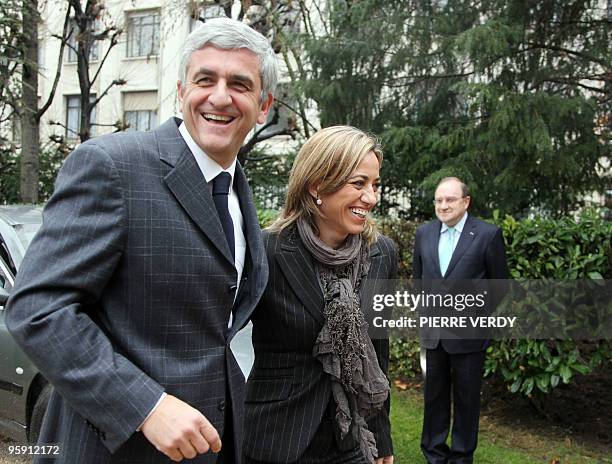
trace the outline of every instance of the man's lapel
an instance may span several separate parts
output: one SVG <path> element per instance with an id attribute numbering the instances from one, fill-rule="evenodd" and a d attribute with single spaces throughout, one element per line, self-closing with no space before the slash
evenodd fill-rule
<path id="1" fill-rule="evenodd" d="M 245 260 L 245 267 L 243 273 L 243 278 L 239 292 L 248 292 L 248 295 L 238 295 L 235 304 L 239 305 L 236 312 L 236 319 L 229 334 L 232 338 L 236 331 L 245 325 L 255 305 L 265 290 L 268 276 L 268 268 L 257 213 L 249 186 L 241 166 L 237 162 L 234 178 L 234 187 L 238 196 L 240 206 L 245 226 L 244 232 L 247 246 Z M 243 297 L 249 297 L 246 301 Z"/>
<path id="2" fill-rule="evenodd" d="M 440 236 L 440 232 L 442 225 L 441 221 L 435 220 L 430 224 L 431 230 L 427 233 L 423 234 L 427 241 L 427 248 L 430 259 L 433 264 L 434 270 L 437 278 L 442 279 L 443 277 L 440 270 L 440 265 L 438 248 Z"/>
<path id="3" fill-rule="evenodd" d="M 232 256 L 207 184 L 194 156 L 189 149 L 178 129 L 182 121 L 178 118 L 171 118 L 155 131 L 161 161 L 171 168 L 165 177 L 164 181 L 177 200 L 196 224 L 230 263 L 234 266 L 234 260 Z"/>
<path id="4" fill-rule="evenodd" d="M 324 321 L 322 311 L 324 303 L 323 295 L 314 268 L 311 256 L 304 246 L 296 231 L 282 233 L 279 239 L 281 251 L 276 255 L 276 259 L 286 278 L 289 284 L 312 317 L 322 325 Z"/>
<path id="5" fill-rule="evenodd" d="M 214 245 L 233 266 L 234 261 L 228 245 L 210 192 L 206 181 L 193 155 L 186 145 L 173 169 L 164 177 L 164 181 L 177 200 L 193 220 Z"/>
<path id="6" fill-rule="evenodd" d="M 454 251 L 450 262 L 447 270 L 445 276 L 449 276 L 454 268 L 468 248 L 469 248 L 473 241 L 476 235 L 476 222 L 472 220 L 470 215 L 468 215 L 462 232 L 456 247 Z"/>

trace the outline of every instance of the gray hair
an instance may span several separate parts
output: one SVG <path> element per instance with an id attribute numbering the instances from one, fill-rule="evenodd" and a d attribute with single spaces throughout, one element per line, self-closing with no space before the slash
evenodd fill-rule
<path id="1" fill-rule="evenodd" d="M 242 22 L 228 18 L 214 18 L 208 20 L 188 35 L 183 46 L 179 69 L 179 78 L 183 87 L 186 82 L 187 70 L 191 56 L 194 52 L 203 48 L 207 45 L 211 45 L 221 49 L 248 49 L 258 57 L 260 66 L 260 76 L 262 84 L 261 102 L 265 101 L 269 93 L 273 94 L 277 83 L 279 70 L 275 54 L 268 40 L 261 34 Z"/>

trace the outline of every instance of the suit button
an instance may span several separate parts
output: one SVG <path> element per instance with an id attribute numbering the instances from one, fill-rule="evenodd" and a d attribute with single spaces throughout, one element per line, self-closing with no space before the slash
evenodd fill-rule
<path id="1" fill-rule="evenodd" d="M 238 286 L 235 284 L 234 284 L 230 286 L 229 285 L 228 290 L 229 292 L 233 292 L 237 290 Z"/>
<path id="2" fill-rule="evenodd" d="M 220 411 L 224 411 L 225 409 L 225 403 L 226 402 L 222 401 L 218 404 L 218 408 Z"/>

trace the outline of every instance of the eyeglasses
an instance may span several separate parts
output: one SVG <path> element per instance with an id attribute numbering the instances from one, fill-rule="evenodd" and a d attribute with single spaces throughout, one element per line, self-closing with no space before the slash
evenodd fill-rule
<path id="1" fill-rule="evenodd" d="M 436 205 L 441 205 L 446 202 L 447 204 L 451 205 L 466 197 L 467 196 L 463 196 L 458 198 L 456 197 L 437 198 L 433 200 L 433 204 Z"/>

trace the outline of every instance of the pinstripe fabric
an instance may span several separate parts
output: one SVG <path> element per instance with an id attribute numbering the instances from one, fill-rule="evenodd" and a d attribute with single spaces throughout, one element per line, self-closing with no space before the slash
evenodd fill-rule
<path id="1" fill-rule="evenodd" d="M 113 134 L 87 141 L 68 157 L 58 177 L 55 192 L 45 208 L 43 226 L 32 243 L 17 278 L 15 290 L 8 305 L 6 322 L 14 337 L 55 388 L 43 426 L 41 442 L 60 444 L 62 457 L 54 462 L 76 463 L 159 463 L 170 461 L 135 431 L 165 390 L 201 411 L 223 435 L 224 403 L 231 400 L 235 430 L 240 430 L 243 416 L 244 378 L 229 348 L 230 339 L 247 320 L 264 289 L 267 276 L 267 265 L 252 199 L 242 170 L 237 167 L 235 181 L 245 221 L 248 252 L 243 281 L 236 299 L 236 322 L 228 334 L 227 325 L 234 295 L 236 271 L 210 194 L 195 160 L 178 131 L 179 120 L 170 120 L 154 132 Z M 192 462 L 213 463 L 217 458 L 210 453 Z M 241 437 L 234 435 L 236 451 L 241 449 Z"/>
<path id="2" fill-rule="evenodd" d="M 253 315 L 253 342 L 255 353 L 254 365 L 247 383 L 244 453 L 252 459 L 265 462 L 284 463 L 295 462 L 308 446 L 320 424 L 331 397 L 331 383 L 328 376 L 324 375 L 321 365 L 312 355 L 312 349 L 323 322 L 323 298 L 310 256 L 294 230 L 279 235 L 264 233 L 264 240 L 270 268 L 269 281 L 265 292 Z M 384 279 L 395 278 L 397 271 L 397 253 L 393 241 L 382 236 L 372 248 L 369 279 Z M 370 429 L 374 432 L 381 457 L 392 454 L 389 418 L 389 401 L 383 411 L 369 422 Z M 373 340 L 382 370 L 386 373 L 388 369 L 388 340 Z"/>

